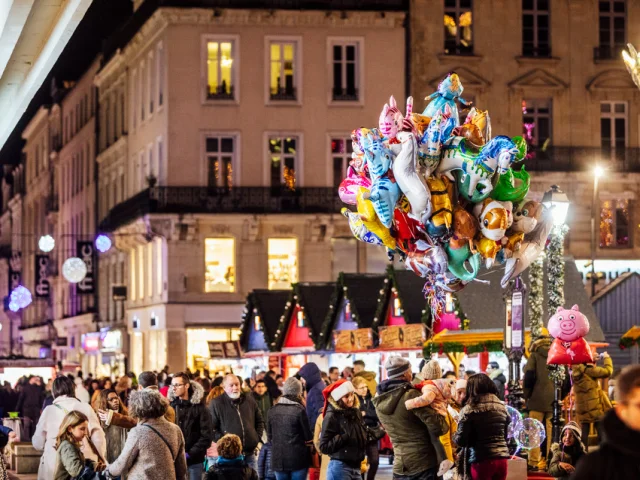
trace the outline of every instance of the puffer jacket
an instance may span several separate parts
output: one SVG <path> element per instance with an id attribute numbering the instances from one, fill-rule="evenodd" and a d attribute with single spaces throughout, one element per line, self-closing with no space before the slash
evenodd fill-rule
<path id="1" fill-rule="evenodd" d="M 578 461 L 584 454 L 584 452 L 579 444 L 574 444 L 571 448 L 563 447 L 556 443 L 551 446 L 552 458 L 549 464 L 548 471 L 549 475 L 553 476 L 558 480 L 569 480 L 570 474 L 559 466 L 560 463 L 567 463 L 576 468 Z"/>
<path id="2" fill-rule="evenodd" d="M 274 472 L 290 472 L 308 468 L 310 464 L 310 451 L 307 445 L 313 438 L 304 405 L 285 396 L 281 396 L 278 403 L 269 410 L 267 428 L 268 440 L 272 443 L 271 460 L 271 467 Z"/>
<path id="3" fill-rule="evenodd" d="M 204 404 L 204 390 L 202 386 L 196 382 L 191 381 L 191 392 L 189 400 L 185 400 L 175 397 L 173 389 L 170 390 L 168 397 L 175 412 L 176 418 L 176 423 L 180 428 L 183 434 L 185 443 L 185 451 L 187 455 L 187 465 L 191 465 L 204 462 L 206 451 L 209 447 L 211 443 L 211 420 Z"/>
<path id="4" fill-rule="evenodd" d="M 360 377 L 364 379 L 370 392 L 371 396 L 375 396 L 377 384 L 376 380 L 376 376 L 375 372 L 369 371 L 362 371 L 354 375 L 354 379 L 356 377 Z"/>
<path id="5" fill-rule="evenodd" d="M 225 393 L 210 402 L 208 407 L 212 423 L 213 441 L 217 442 L 221 437 L 228 433 L 234 434 L 240 437 L 243 447 L 245 455 L 253 454 L 261 440 L 262 435 L 264 431 L 264 421 L 257 404 L 251 394 L 241 394 L 239 399 L 233 400 Z"/>
<path id="6" fill-rule="evenodd" d="M 220 457 L 206 475 L 207 480 L 258 480 L 257 472 L 247 465 L 245 464 L 243 456 L 237 459 L 227 460 Z"/>
<path id="7" fill-rule="evenodd" d="M 307 394 L 306 405 L 306 411 L 310 424 L 310 429 L 313 429 L 318 416 L 324 405 L 324 399 L 322 393 L 326 385 L 322 379 L 320 370 L 315 363 L 307 363 L 300 369 L 298 373 L 305 381 Z"/>
<path id="8" fill-rule="evenodd" d="M 460 417 L 458 423 L 458 428 L 453 438 L 454 442 L 460 447 L 468 449 L 468 464 L 491 460 L 511 457 L 507 446 L 507 428 L 510 421 L 505 404 L 492 394 L 487 394 L 478 397 L 473 404 L 469 403 L 460 411 Z"/>
<path id="9" fill-rule="evenodd" d="M 271 454 L 272 446 L 270 442 L 268 442 L 261 448 L 258 460 L 258 476 L 260 480 L 276 480 L 275 474 L 271 467 Z"/>
<path id="10" fill-rule="evenodd" d="M 363 416 L 364 423 L 369 427 L 378 427 L 380 423 L 372 399 L 372 394 L 368 392 L 364 398 L 358 395 L 358 399 L 360 403 L 360 409 Z"/>
<path id="11" fill-rule="evenodd" d="M 323 420 L 320 442 L 320 451 L 332 459 L 341 461 L 350 467 L 359 469 L 365 457 L 367 438 L 366 428 L 362 419 L 357 398 L 355 397 L 356 404 L 351 408 L 342 408 L 333 398 L 328 397 L 329 404 Z"/>
<path id="12" fill-rule="evenodd" d="M 410 383 L 404 380 L 393 379 L 381 382 L 377 389 L 377 395 L 372 399 L 379 419 L 389 436 L 394 446 L 394 457 L 393 474 L 410 476 L 420 473 L 437 466 L 436 452 L 431 440 L 432 436 L 438 437 L 444 435 L 448 430 L 445 419 L 431 407 L 424 407 L 412 410 L 406 410 L 405 401 L 421 396 L 421 392 L 413 387 Z"/>
<path id="13" fill-rule="evenodd" d="M 496 369 L 491 372 L 489 376 L 492 379 L 498 390 L 498 398 L 503 401 L 505 396 L 505 387 L 507 382 L 506 378 L 501 369 Z"/>
<path id="14" fill-rule="evenodd" d="M 640 479 L 640 431 L 633 430 L 624 424 L 617 415 L 615 410 L 610 410 L 605 416 L 601 425 L 604 441 L 598 450 L 587 455 L 579 461 L 575 472 L 570 480 L 590 480 L 594 479 L 601 480 Z"/>
<path id="15" fill-rule="evenodd" d="M 598 379 L 610 377 L 613 372 L 613 366 L 611 358 L 605 358 L 603 368 L 592 364 L 582 365 L 575 365 L 572 367 L 573 379 L 573 388 L 575 396 L 577 423 L 592 423 L 597 421 L 611 408 L 611 404 L 608 398 L 601 388 Z"/>
<path id="16" fill-rule="evenodd" d="M 531 354 L 524 369 L 524 397 L 526 401 L 527 408 L 531 411 L 543 412 L 552 412 L 552 404 L 554 400 L 554 386 L 547 367 L 547 360 L 548 354 L 552 341 L 551 337 L 543 337 L 533 342 L 531 349 Z"/>

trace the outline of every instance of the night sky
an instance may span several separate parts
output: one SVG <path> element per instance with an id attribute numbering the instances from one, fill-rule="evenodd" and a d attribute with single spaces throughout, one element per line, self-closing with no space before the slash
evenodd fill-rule
<path id="1" fill-rule="evenodd" d="M 52 78 L 56 78 L 56 82 L 60 87 L 63 81 L 74 81 L 81 77 L 101 51 L 104 40 L 119 30 L 132 12 L 132 0 L 95 0 L 84 17 L 49 74 L 41 86 L 0 152 L 0 164 L 18 164 L 24 143 L 20 134 L 41 105 L 51 104 L 50 90 Z"/>

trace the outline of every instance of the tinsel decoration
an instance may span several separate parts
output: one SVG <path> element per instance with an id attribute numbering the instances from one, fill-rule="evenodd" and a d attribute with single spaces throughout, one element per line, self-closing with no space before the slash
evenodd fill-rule
<path id="1" fill-rule="evenodd" d="M 528 302 L 531 333 L 531 344 L 542 336 L 542 328 L 544 327 L 543 312 L 543 302 L 544 298 L 543 285 L 543 277 L 544 255 L 542 254 L 530 265 L 529 269 L 530 289 L 528 297 Z"/>
<path id="2" fill-rule="evenodd" d="M 638 338 L 622 337 L 619 342 L 619 349 L 624 350 L 632 347 L 638 345 Z"/>
<path id="3" fill-rule="evenodd" d="M 568 230 L 568 226 L 563 225 L 554 226 L 549 239 L 547 258 L 547 274 L 549 295 L 548 304 L 548 312 L 555 312 L 558 307 L 564 306 L 564 238 Z M 556 385 L 561 385 L 565 378 L 566 372 L 566 367 L 559 365 L 547 365 L 550 377 Z"/>
<path id="4" fill-rule="evenodd" d="M 491 341 L 481 342 L 469 345 L 457 342 L 446 342 L 438 343 L 427 341 L 424 346 L 423 351 L 424 358 L 429 358 L 434 354 L 459 353 L 472 354 L 486 352 L 501 352 L 503 349 L 503 343 L 502 339 L 497 341 Z"/>

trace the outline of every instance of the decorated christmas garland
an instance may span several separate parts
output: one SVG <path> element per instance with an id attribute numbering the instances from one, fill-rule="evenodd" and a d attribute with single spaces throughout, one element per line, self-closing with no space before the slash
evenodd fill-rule
<path id="1" fill-rule="evenodd" d="M 626 349 L 631 348 L 634 346 L 638 345 L 638 338 L 622 337 L 619 342 L 619 348 L 622 350 Z"/>
<path id="2" fill-rule="evenodd" d="M 424 358 L 430 358 L 432 354 L 459 353 L 472 354 L 486 352 L 501 352 L 503 349 L 503 340 L 490 340 L 492 341 L 480 342 L 475 344 L 467 345 L 457 342 L 443 342 L 437 343 L 428 341 L 425 345 L 423 351 Z"/>
<path id="3" fill-rule="evenodd" d="M 544 298 L 543 285 L 543 277 L 544 255 L 542 255 L 531 264 L 529 273 L 530 283 L 530 289 L 528 298 L 529 314 L 531 330 L 531 343 L 542 336 L 542 328 L 544 327 L 543 312 L 543 302 Z"/>
<path id="4" fill-rule="evenodd" d="M 553 315 L 558 308 L 564 306 L 564 238 L 569 229 L 566 225 L 553 226 L 553 231 L 549 237 L 547 273 L 549 295 L 548 304 L 548 312 Z M 550 377 L 556 384 L 560 384 L 564 381 L 566 373 L 566 368 L 561 365 L 546 365 L 549 371 Z"/>

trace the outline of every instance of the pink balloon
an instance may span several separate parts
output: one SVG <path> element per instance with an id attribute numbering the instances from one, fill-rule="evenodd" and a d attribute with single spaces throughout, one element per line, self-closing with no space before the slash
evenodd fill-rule
<path id="1" fill-rule="evenodd" d="M 556 314 L 551 317 L 548 324 L 549 333 L 555 338 L 559 339 L 565 342 L 572 342 L 585 336 L 589 331 L 589 321 L 579 310 L 578 306 L 574 305 L 570 310 L 558 307 Z"/>
<path id="2" fill-rule="evenodd" d="M 372 185 L 371 181 L 366 177 L 358 174 L 352 166 L 348 166 L 347 176 L 341 183 L 339 187 L 339 198 L 346 204 L 353 205 L 357 205 L 356 196 L 357 192 L 360 187 L 363 187 L 370 191 Z"/>

